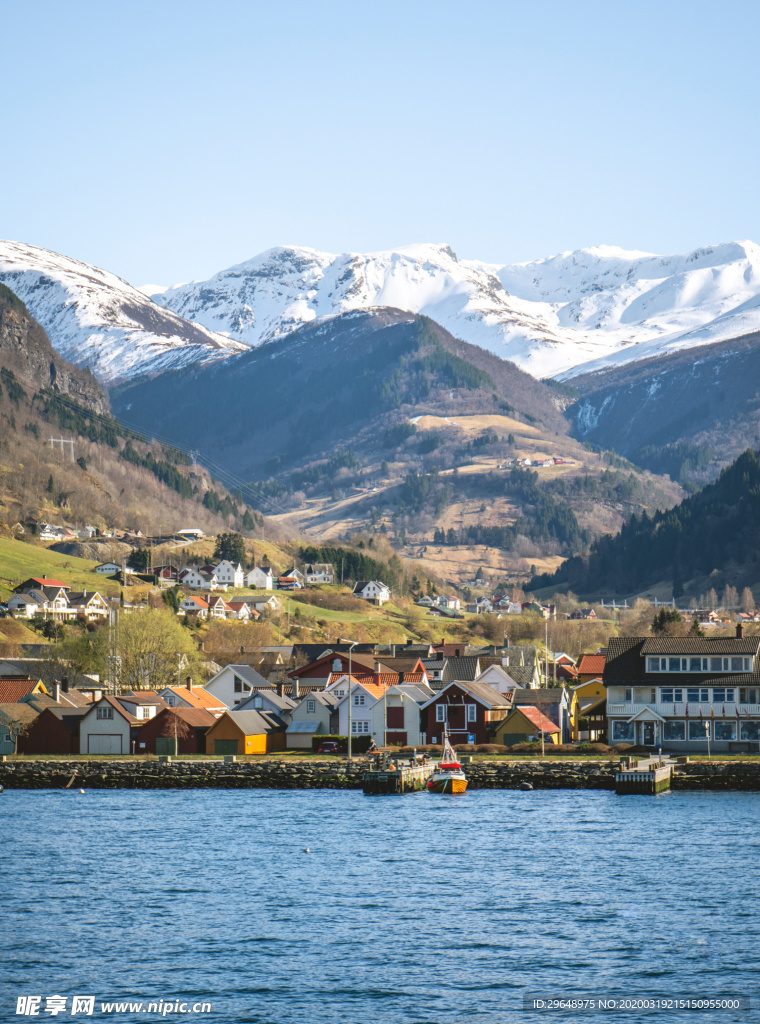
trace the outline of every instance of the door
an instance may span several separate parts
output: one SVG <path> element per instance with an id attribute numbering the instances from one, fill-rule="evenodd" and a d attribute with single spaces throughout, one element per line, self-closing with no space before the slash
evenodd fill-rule
<path id="1" fill-rule="evenodd" d="M 238 741 L 233 739 L 214 739 L 214 754 L 224 755 L 237 754 L 238 752 Z"/>
<path id="2" fill-rule="evenodd" d="M 93 754 L 122 754 L 122 737 L 118 734 L 96 734 L 88 736 L 88 753 Z"/>
<path id="3" fill-rule="evenodd" d="M 643 735 L 644 733 L 643 744 L 646 745 L 653 746 L 655 741 L 654 738 L 654 722 L 644 722 Z"/>
<path id="4" fill-rule="evenodd" d="M 162 737 L 156 737 L 156 755 L 174 755 L 174 738 Z"/>

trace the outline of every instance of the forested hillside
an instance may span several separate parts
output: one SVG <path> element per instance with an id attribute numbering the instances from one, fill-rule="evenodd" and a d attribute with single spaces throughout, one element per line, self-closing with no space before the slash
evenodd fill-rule
<path id="1" fill-rule="evenodd" d="M 731 465 L 723 469 L 716 481 L 668 511 L 633 516 L 616 536 L 603 536 L 594 541 L 587 556 L 577 556 L 565 561 L 554 574 L 539 575 L 532 580 L 531 589 L 561 587 L 585 596 L 635 595 L 666 580 L 674 597 L 697 596 L 709 588 L 729 584 L 742 587 L 760 584 L 760 453 L 749 448 Z"/>

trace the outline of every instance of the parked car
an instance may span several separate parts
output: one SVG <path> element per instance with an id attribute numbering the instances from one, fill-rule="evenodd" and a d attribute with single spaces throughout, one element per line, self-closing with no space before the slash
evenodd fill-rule
<path id="1" fill-rule="evenodd" d="M 339 754 L 339 745 L 337 741 L 324 741 L 319 747 L 317 753 L 320 754 Z"/>

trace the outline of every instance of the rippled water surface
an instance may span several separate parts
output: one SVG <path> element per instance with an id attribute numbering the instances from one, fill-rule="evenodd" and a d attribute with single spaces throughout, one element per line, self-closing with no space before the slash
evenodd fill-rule
<path id="1" fill-rule="evenodd" d="M 425 794 L 368 798 L 355 792 L 253 790 L 180 792 L 88 791 L 9 792 L 0 797 L 3 956 L 1 1020 L 14 1020 L 17 994 L 92 994 L 100 1000 L 138 999 L 209 1000 L 214 1008 L 207 1021 L 281 1022 L 285 1024 L 437 1024 L 600 1019 L 597 1015 L 525 1013 L 522 994 L 749 994 L 760 1007 L 758 913 L 760 794 L 670 793 L 655 797 L 618 797 L 607 792 L 483 791 L 452 798 Z M 755 1008 L 748 1013 L 609 1014 L 605 1020 L 760 1020 Z M 129 1014 L 101 1016 L 96 1003 L 96 1018 L 139 1021 Z"/>

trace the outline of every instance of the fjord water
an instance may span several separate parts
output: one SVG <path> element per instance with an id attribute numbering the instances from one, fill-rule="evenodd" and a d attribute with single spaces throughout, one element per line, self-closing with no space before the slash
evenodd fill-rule
<path id="1" fill-rule="evenodd" d="M 213 1012 L 192 1020 L 293 1024 L 446 1024 L 463 1021 L 502 1024 L 528 1020 L 598 1020 L 597 1014 L 524 1012 L 522 995 L 751 995 L 752 1011 L 606 1014 L 608 1020 L 760 1020 L 760 940 L 757 930 L 760 794 L 672 792 L 654 798 L 579 791 L 477 791 L 461 796 L 364 797 L 361 793 L 328 791 L 209 791 L 12 791 L 0 796 L 3 959 L 0 1020 L 16 1020 L 16 995 L 94 995 L 97 1019 L 157 1019 L 128 1013 L 100 1014 L 101 1000 L 211 1001 Z"/>

